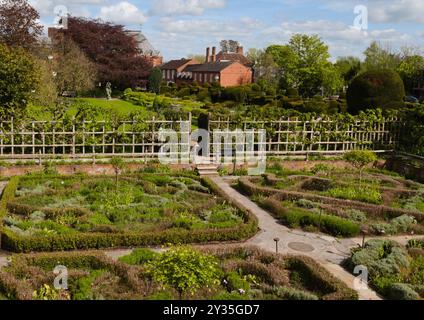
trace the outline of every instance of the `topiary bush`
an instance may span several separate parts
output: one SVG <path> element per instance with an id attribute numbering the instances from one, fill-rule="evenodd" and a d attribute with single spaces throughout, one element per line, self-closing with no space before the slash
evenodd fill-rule
<path id="1" fill-rule="evenodd" d="M 378 108 L 385 109 L 398 109 L 404 106 L 403 98 L 405 97 L 405 91 L 403 82 L 400 76 L 395 71 L 389 70 L 372 70 L 363 73 L 355 78 L 349 87 L 347 94 L 348 111 L 353 114 L 357 114 L 361 111 Z"/>
<path id="2" fill-rule="evenodd" d="M 421 296 L 414 290 L 412 286 L 407 284 L 401 283 L 395 283 L 390 286 L 387 290 L 387 295 L 388 299 L 393 300 L 418 300 Z"/>

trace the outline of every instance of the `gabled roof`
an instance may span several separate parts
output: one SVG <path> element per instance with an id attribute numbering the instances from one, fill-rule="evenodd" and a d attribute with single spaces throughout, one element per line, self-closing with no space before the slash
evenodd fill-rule
<path id="1" fill-rule="evenodd" d="M 185 72 L 192 72 L 196 70 L 201 64 L 191 64 L 193 65 L 189 65 L 182 71 Z"/>
<path id="2" fill-rule="evenodd" d="M 245 66 L 251 67 L 252 66 L 252 62 L 245 56 L 243 54 L 237 53 L 227 53 L 220 51 L 217 55 L 217 60 L 222 61 L 229 61 L 238 62 L 244 65 Z"/>
<path id="3" fill-rule="evenodd" d="M 233 61 L 228 61 L 226 62 L 215 62 L 189 66 L 190 68 L 190 72 L 220 72 L 228 67 L 234 63 Z M 183 70 L 186 72 L 188 67 Z"/>
<path id="4" fill-rule="evenodd" d="M 191 59 L 183 59 L 185 58 L 178 60 L 172 60 L 168 62 L 161 66 L 161 69 L 171 70 L 175 70 L 179 68 L 192 61 Z"/>

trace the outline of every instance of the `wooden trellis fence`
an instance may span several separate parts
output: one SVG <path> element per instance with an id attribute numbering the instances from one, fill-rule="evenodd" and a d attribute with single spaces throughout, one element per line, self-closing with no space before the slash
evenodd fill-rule
<path id="1" fill-rule="evenodd" d="M 267 155 L 273 156 L 284 155 L 303 155 L 311 153 L 318 153 L 333 154 L 342 153 L 356 149 L 370 149 L 380 152 L 390 151 L 395 149 L 399 140 L 403 125 L 402 121 L 396 117 L 384 118 L 378 121 L 372 121 L 357 120 L 350 122 L 345 122 L 340 120 L 317 118 L 313 118 L 309 120 L 302 120 L 297 117 L 292 118 L 283 118 L 271 121 L 253 120 L 239 122 L 233 121 L 229 118 L 223 119 L 208 119 L 208 131 L 218 130 L 230 132 L 236 128 L 240 128 L 244 130 L 261 129 L 266 129 L 266 149 Z"/>
<path id="2" fill-rule="evenodd" d="M 12 120 L 0 122 L 0 158 L 7 159 L 37 159 L 41 157 L 58 158 L 69 158 L 110 157 L 116 155 L 135 158 L 155 158 L 164 142 L 158 139 L 160 130 L 173 130 L 177 132 L 180 140 L 176 149 L 178 153 L 187 152 L 194 144 L 189 138 L 192 132 L 191 125 L 191 114 L 188 121 L 180 120 L 159 120 L 154 118 L 148 121 L 122 121 L 117 123 L 101 121 L 86 121 L 78 122 L 74 120 L 64 121 L 44 121 L 16 122 Z M 249 130 L 266 129 L 266 152 L 267 156 L 290 155 L 304 155 L 312 153 L 322 153 L 333 154 L 342 153 L 353 149 L 370 148 L 376 151 L 390 151 L 396 149 L 403 126 L 403 122 L 396 118 L 387 118 L 372 122 L 359 120 L 348 122 L 338 120 L 315 118 L 305 121 L 298 118 L 283 118 L 273 121 L 260 121 L 252 120 L 240 122 L 235 122 L 228 119 L 209 119 L 208 126 L 211 137 L 214 130 L 231 133 L 235 129 Z M 214 150 L 214 142 L 210 139 L 210 151 Z M 173 142 L 167 141 L 168 146 Z"/>
<path id="3" fill-rule="evenodd" d="M 188 121 L 180 120 L 158 120 L 154 118 L 148 121 L 122 121 L 115 123 L 100 121 L 83 121 L 79 122 L 74 119 L 67 121 L 35 121 L 18 123 L 13 120 L 0 122 L 0 158 L 7 159 L 36 159 L 40 157 L 59 158 L 86 158 L 95 156 L 104 157 L 118 156 L 127 157 L 139 157 L 152 158 L 156 156 L 164 142 L 159 139 L 160 130 L 173 130 L 179 134 L 178 150 L 189 147 L 190 140 L 181 138 L 182 134 L 189 138 L 192 129 L 186 124 L 191 122 L 191 114 Z M 166 143 L 172 146 L 172 141 Z"/>

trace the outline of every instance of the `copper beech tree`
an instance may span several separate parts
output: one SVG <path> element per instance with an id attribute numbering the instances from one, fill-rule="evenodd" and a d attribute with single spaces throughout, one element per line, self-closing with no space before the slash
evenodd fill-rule
<path id="1" fill-rule="evenodd" d="M 60 33 L 72 40 L 96 66 L 97 72 L 97 81 L 103 83 L 110 81 L 115 88 L 122 89 L 138 86 L 147 79 L 152 68 L 151 62 L 140 54 L 136 41 L 124 31 L 124 27 L 120 25 L 116 25 L 98 20 L 93 20 L 82 18 L 68 17 L 68 28 Z"/>
<path id="2" fill-rule="evenodd" d="M 36 22 L 40 17 L 38 12 L 25 0 L 0 0 L 0 42 L 11 47 L 22 47 L 26 49 L 33 49 L 37 42 L 39 37 L 42 33 L 43 27 Z"/>

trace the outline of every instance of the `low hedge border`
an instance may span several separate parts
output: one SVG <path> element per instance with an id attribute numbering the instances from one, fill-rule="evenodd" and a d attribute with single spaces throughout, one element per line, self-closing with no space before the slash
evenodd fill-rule
<path id="1" fill-rule="evenodd" d="M 129 265 L 113 260 L 102 253 L 91 251 L 85 252 L 61 252 L 55 253 L 21 254 L 13 256 L 12 265 L 16 264 L 22 266 L 28 270 L 18 270 L 27 272 L 29 277 L 33 268 L 39 268 L 51 271 L 58 265 L 63 265 L 70 269 L 80 268 L 97 269 L 105 269 L 118 276 L 133 290 L 148 295 L 149 293 L 149 287 L 139 276 L 139 269 Z M 34 288 L 30 288 L 27 283 L 19 280 L 10 272 L 0 271 L 0 291 L 18 300 L 32 300 Z M 39 283 L 40 287 L 44 283 Z"/>
<path id="2" fill-rule="evenodd" d="M 423 194 L 423 192 L 416 190 L 411 190 L 399 188 L 395 188 L 380 186 L 379 189 L 384 192 L 384 191 L 388 191 L 400 196 L 414 196 Z M 300 180 L 298 183 L 306 182 L 308 180 L 312 180 L 326 182 L 332 182 L 332 180 L 330 179 L 312 176 L 302 175 L 294 175 L 292 176 L 288 176 L 287 178 L 292 181 Z M 280 182 L 284 182 L 284 180 L 279 178 L 274 174 L 264 174 L 265 181 L 271 185 L 274 185 Z M 345 187 L 350 186 L 350 184 L 345 182 L 338 182 L 334 185 Z M 384 179 L 377 174 L 382 181 L 391 182 L 391 179 Z"/>
<path id="3" fill-rule="evenodd" d="M 82 208 L 62 208 L 54 209 L 42 207 L 33 206 L 22 204 L 15 202 L 10 202 L 6 205 L 8 212 L 15 214 L 20 215 L 28 217 L 35 211 L 41 211 L 46 214 L 46 217 L 50 219 L 69 214 L 74 216 L 81 217 L 87 215 L 91 213 L 88 209 Z"/>
<path id="4" fill-rule="evenodd" d="M 340 199 L 322 196 L 309 193 L 305 193 L 292 191 L 279 190 L 266 187 L 260 187 L 251 182 L 250 177 L 243 177 L 239 179 L 239 186 L 241 190 L 250 196 L 255 195 L 263 195 L 268 196 L 279 195 L 282 200 L 287 200 L 294 201 L 302 199 L 310 200 L 311 201 L 340 207 L 360 210 L 367 213 L 372 216 L 379 218 L 385 217 L 391 219 L 404 215 L 413 216 L 419 223 L 424 222 L 424 214 L 419 212 L 402 209 L 397 209 L 382 205 L 377 205 L 364 203 L 357 201 Z"/>
<path id="5" fill-rule="evenodd" d="M 12 262 L 31 268 L 35 267 L 47 270 L 53 270 L 56 265 L 63 265 L 70 269 L 80 268 L 101 269 L 106 269 L 110 271 L 123 279 L 128 286 L 135 291 L 147 296 L 152 289 L 152 286 L 145 283 L 139 276 L 140 269 L 111 259 L 98 252 L 89 251 L 85 252 L 68 252 L 25 254 L 15 255 Z M 347 287 L 346 285 L 309 257 L 278 255 L 264 252 L 256 247 L 250 247 L 231 246 L 231 248 L 208 249 L 200 248 L 199 250 L 205 253 L 219 256 L 224 255 L 229 249 L 233 253 L 238 250 L 247 250 L 259 257 L 270 257 L 279 261 L 287 268 L 294 271 L 298 271 L 305 275 L 311 286 L 324 293 L 321 299 L 326 300 L 357 300 L 358 296 L 357 292 Z M 33 288 L 28 287 L 26 283 L 17 279 L 12 273 L 8 272 L 0 271 L 0 291 L 19 300 L 29 300 L 33 299 Z"/>
<path id="6" fill-rule="evenodd" d="M 288 256 L 288 267 L 292 269 L 300 271 L 303 275 L 307 277 L 310 282 L 313 286 L 322 290 L 328 291 L 328 293 L 321 298 L 324 300 L 358 300 L 359 297 L 356 291 L 348 287 L 340 280 L 335 277 L 328 271 L 313 260 L 312 258 L 304 256 Z"/>
<path id="7" fill-rule="evenodd" d="M 5 250 L 18 253 L 63 251 L 128 247 L 135 247 L 170 244 L 190 244 L 199 243 L 222 242 L 241 241 L 249 238 L 256 234 L 258 230 L 258 222 L 255 216 L 238 206 L 226 196 L 222 198 L 237 207 L 240 215 L 245 223 L 237 227 L 222 229 L 188 230 L 184 229 L 174 229 L 157 232 L 134 233 L 130 232 L 122 233 L 84 233 L 65 235 L 55 235 L 39 237 L 22 237 L 17 235 L 3 227 L 0 228 L 1 238 L 1 248 Z M 15 193 L 20 179 L 16 177 L 11 180 L 5 189 L 5 191 L 0 203 L 0 209 L 3 215 L 7 215 L 7 205 L 9 201 L 13 201 L 15 197 Z M 218 192 L 219 197 L 223 195 L 219 188 L 211 181 L 202 180 L 206 186 L 210 187 L 212 193 Z"/>
<path id="8" fill-rule="evenodd" d="M 210 246 L 207 248 L 198 248 L 204 253 L 216 256 L 221 259 L 228 259 L 239 255 L 243 256 L 242 262 L 245 266 L 249 265 L 245 262 L 266 261 L 271 262 L 271 265 L 278 266 L 287 270 L 295 271 L 299 271 L 302 275 L 307 277 L 308 285 L 322 293 L 321 299 L 326 300 L 358 300 L 358 294 L 355 290 L 351 289 L 343 282 L 331 274 L 331 273 L 310 257 L 293 255 L 285 255 L 266 252 L 255 246 L 248 245 L 248 246 L 231 245 L 224 248 L 216 246 Z M 269 268 L 267 273 L 269 273 L 271 280 L 281 277 L 281 272 L 275 273 L 276 268 Z M 235 265 L 239 266 L 240 264 Z"/>
<path id="9" fill-rule="evenodd" d="M 289 227 L 300 227 L 313 226 L 318 228 L 323 232 L 334 236 L 347 237 L 353 237 L 359 235 L 361 230 L 360 224 L 344 219 L 340 217 L 326 214 L 319 214 L 311 212 L 299 213 L 293 212 L 289 209 L 283 206 L 282 202 L 278 200 L 278 197 L 272 196 L 259 203 L 263 208 L 269 211 L 285 225 Z"/>

